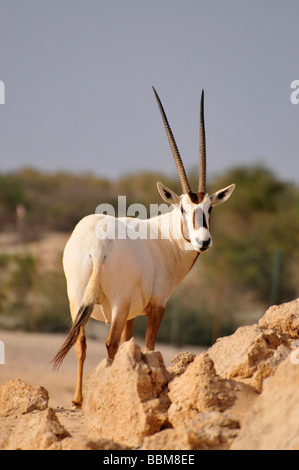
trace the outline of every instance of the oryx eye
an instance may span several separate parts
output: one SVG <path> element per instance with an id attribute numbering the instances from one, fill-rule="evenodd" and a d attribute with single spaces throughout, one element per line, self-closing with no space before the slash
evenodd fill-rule
<path id="1" fill-rule="evenodd" d="M 179 208 L 181 209 L 181 213 L 184 214 L 185 211 L 183 207 Z"/>

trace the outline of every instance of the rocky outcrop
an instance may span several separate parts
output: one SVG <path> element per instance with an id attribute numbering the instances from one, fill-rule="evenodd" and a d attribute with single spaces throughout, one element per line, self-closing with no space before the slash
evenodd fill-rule
<path id="1" fill-rule="evenodd" d="M 259 325 L 263 328 L 270 328 L 278 332 L 278 334 L 283 335 L 288 342 L 295 340 L 299 338 L 299 299 L 280 305 L 276 305 L 269 308 L 265 314 L 259 321 Z"/>
<path id="2" fill-rule="evenodd" d="M 164 430 L 144 439 L 143 450 L 227 450 L 239 432 L 239 423 L 238 419 L 216 411 L 211 412 L 197 414 L 196 418 L 191 420 L 184 426 L 173 429 L 168 429 Z"/>
<path id="3" fill-rule="evenodd" d="M 15 421 L 15 425 L 9 429 L 5 440 L 0 447 L 4 448 L 7 450 L 58 450 L 62 448 L 60 444 L 63 439 L 70 436 L 69 434 L 59 422 L 55 413 L 52 408 L 48 408 L 43 411 L 35 411 L 20 417 Z"/>
<path id="4" fill-rule="evenodd" d="M 176 377 L 168 384 L 171 403 L 168 412 L 169 420 L 173 427 L 181 426 L 196 418 L 201 413 L 205 413 L 209 411 L 223 411 L 232 405 L 236 398 L 234 383 L 228 380 L 222 379 L 216 374 L 213 362 L 207 353 L 202 353 L 196 357 L 184 373 Z"/>
<path id="5" fill-rule="evenodd" d="M 142 354 L 141 349 L 136 343 L 133 338 L 121 346 L 111 366 L 105 359 L 88 377 L 85 388 L 83 410 L 88 422 L 89 436 L 94 437 L 102 436 L 130 447 L 138 447 L 142 444 L 144 436 L 158 432 L 163 427 L 168 426 L 167 411 L 170 404 L 167 392 L 168 375 L 163 362 L 161 354 L 157 351 Z"/>
<path id="6" fill-rule="evenodd" d="M 213 361 L 217 374 L 221 377 L 227 379 L 232 379 L 252 386 L 260 393 L 262 389 L 264 379 L 272 375 L 275 371 L 277 366 L 289 353 L 287 338 L 276 330 L 268 328 L 265 329 L 258 325 L 251 325 L 253 326 L 240 327 L 233 335 L 218 339 L 214 345 L 208 351 L 209 356 Z"/>
<path id="7" fill-rule="evenodd" d="M 173 365 L 167 368 L 167 372 L 169 373 L 171 379 L 175 377 L 184 373 L 189 365 L 193 362 L 197 355 L 191 352 L 181 352 L 172 359 L 171 362 Z"/>
<path id="8" fill-rule="evenodd" d="M 299 450 L 299 385 L 299 364 L 293 364 L 289 356 L 279 365 L 274 376 L 265 381 L 263 393 L 248 412 L 244 420 L 240 433 L 232 445 L 232 449 L 237 450 Z"/>
<path id="9" fill-rule="evenodd" d="M 48 406 L 49 396 L 47 390 L 43 387 L 39 386 L 34 388 L 26 384 L 20 379 L 15 379 L 0 387 L 0 417 L 6 417 L 12 415 L 29 413 L 35 410 L 45 410 Z"/>
<path id="10" fill-rule="evenodd" d="M 84 450 L 107 449 L 111 450 L 128 449 L 154 450 L 239 449 L 299 449 L 299 427 L 297 418 L 299 414 L 299 329 L 299 301 L 270 308 L 258 324 L 239 328 L 233 335 L 218 340 L 209 350 L 196 356 L 191 353 L 182 353 L 174 358 L 172 366 L 166 369 L 161 354 L 157 351 L 144 354 L 134 339 L 122 344 L 112 364 L 104 359 L 90 374 L 85 383 L 83 412 L 78 416 L 68 411 L 68 420 L 79 417 L 76 433 L 69 432 L 68 427 L 57 418 L 58 413 L 48 406 L 48 392 L 42 387 L 33 388 L 16 379 L 0 387 L 0 449 L 15 449 Z M 84 432 L 77 432 L 84 423 Z M 59 418 L 65 417 L 61 412 Z"/>

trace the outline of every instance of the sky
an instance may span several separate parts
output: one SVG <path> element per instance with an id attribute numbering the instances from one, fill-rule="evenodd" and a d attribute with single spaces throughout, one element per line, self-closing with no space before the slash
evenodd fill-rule
<path id="1" fill-rule="evenodd" d="M 0 0 L 0 79 L 5 87 L 5 104 L 0 104 L 0 171 L 7 172 L 29 167 L 44 171 L 84 172 L 111 179 L 143 171 L 161 172 L 173 176 L 176 171 L 152 88 L 156 87 L 165 109 L 187 171 L 197 171 L 199 148 L 199 107 L 201 90 L 205 89 L 205 108 L 208 179 L 235 166 L 263 164 L 284 180 L 299 183 L 299 140 L 298 136 L 299 106 L 291 102 L 291 82 L 299 79 L 298 54 L 299 32 L 299 0 L 90 0 Z"/>

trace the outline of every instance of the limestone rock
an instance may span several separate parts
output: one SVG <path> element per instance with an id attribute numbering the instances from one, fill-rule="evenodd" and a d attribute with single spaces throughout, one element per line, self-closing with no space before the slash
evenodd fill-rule
<path id="1" fill-rule="evenodd" d="M 173 429 L 167 429 L 148 437 L 145 437 L 142 450 L 224 450 L 228 449 L 234 439 L 237 435 L 239 430 L 239 423 L 237 419 L 220 412 L 215 411 L 199 414 L 195 419 L 190 421 L 186 426 L 180 427 Z"/>
<path id="2" fill-rule="evenodd" d="M 169 397 L 171 401 L 171 405 L 168 411 L 168 418 L 173 427 L 177 427 L 186 424 L 191 420 L 197 418 L 198 413 L 202 413 L 210 411 L 223 411 L 234 403 L 236 397 L 233 382 L 218 377 L 215 371 L 213 363 L 207 353 L 203 353 L 198 355 L 183 374 L 174 378 L 169 384 Z"/>
<path id="3" fill-rule="evenodd" d="M 207 351 L 214 363 L 217 374 L 221 377 L 227 379 L 231 379 L 245 383 L 255 388 L 258 392 L 262 392 L 263 380 L 272 375 L 280 361 L 284 359 L 289 352 L 284 336 L 272 329 L 265 329 L 258 325 L 239 327 L 233 335 L 227 337 L 219 338 L 215 344 Z"/>
<path id="4" fill-rule="evenodd" d="M 88 377 L 85 385 L 83 406 L 84 414 L 88 420 L 89 436 L 94 439 L 105 438 L 130 447 L 137 447 L 141 445 L 144 437 L 159 431 L 163 427 L 168 426 L 167 415 L 167 410 L 170 404 L 167 393 L 168 374 L 165 368 L 161 354 L 156 351 L 143 354 L 133 338 L 131 340 L 122 344 L 119 349 L 112 364 L 109 366 L 106 360 L 102 361 Z"/>
<path id="5" fill-rule="evenodd" d="M 84 392 L 83 410 L 80 414 L 58 408 L 60 423 L 53 409 L 48 408 L 48 392 L 42 387 L 34 388 L 17 379 L 0 386 L 0 449 L 57 450 L 123 450 L 140 448 L 144 450 L 191 450 L 210 449 L 299 450 L 299 364 L 299 340 L 299 299 L 287 304 L 271 307 L 256 325 L 241 327 L 231 336 L 219 339 L 207 352 L 197 355 L 185 352 L 173 358 L 172 365 L 166 370 L 160 353 L 156 351 L 144 354 L 133 339 L 121 346 L 112 364 L 104 359 L 88 377 Z"/>
<path id="6" fill-rule="evenodd" d="M 259 325 L 264 328 L 270 328 L 277 331 L 280 334 L 288 336 L 291 340 L 299 338 L 299 299 L 295 300 L 278 306 L 276 305 L 269 308 L 263 317 L 259 320 Z"/>
<path id="7" fill-rule="evenodd" d="M 0 387 L 0 416 L 4 417 L 16 414 L 25 414 L 35 410 L 45 410 L 48 406 L 48 399 L 49 401 L 48 391 L 43 387 L 39 386 L 35 388 L 26 384 L 21 379 L 14 379 Z"/>
<path id="8" fill-rule="evenodd" d="M 299 450 L 299 422 L 298 418 L 299 414 L 299 364 L 293 364 L 289 355 L 278 367 L 274 376 L 270 378 L 265 382 L 263 392 L 247 414 L 245 418 L 239 435 L 234 442 L 231 449 L 238 450 Z"/>
<path id="9" fill-rule="evenodd" d="M 128 450 L 131 448 L 126 447 L 107 439 L 101 439 L 95 440 L 89 439 L 85 437 L 77 438 L 70 437 L 66 437 L 61 443 L 61 449 L 64 450 L 123 450 Z"/>
<path id="10" fill-rule="evenodd" d="M 180 375 L 185 372 L 185 371 L 190 364 L 192 362 L 193 362 L 196 356 L 194 353 L 190 352 L 181 352 L 172 359 L 171 362 L 174 365 L 167 368 L 167 372 L 170 374 L 171 378 L 173 378 L 178 375 Z"/>
<path id="11" fill-rule="evenodd" d="M 44 411 L 35 411 L 23 416 L 19 416 L 14 427 L 11 428 L 5 441 L 0 446 L 0 448 L 7 450 L 61 450 L 61 441 L 70 435 L 59 422 L 52 408 L 48 408 Z"/>

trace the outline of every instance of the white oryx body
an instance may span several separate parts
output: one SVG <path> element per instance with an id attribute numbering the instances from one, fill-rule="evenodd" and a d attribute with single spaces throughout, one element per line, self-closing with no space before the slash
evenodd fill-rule
<path id="1" fill-rule="evenodd" d="M 138 220 L 138 231 L 146 234 L 146 238 L 117 238 L 117 225 L 130 226 L 132 218 L 118 218 L 111 222 L 116 228 L 115 237 L 111 239 L 105 236 L 105 221 L 112 217 L 103 215 L 90 215 L 82 219 L 76 227 L 65 248 L 63 262 L 67 283 L 68 296 L 70 300 L 72 318 L 74 320 L 81 305 L 94 305 L 91 317 L 110 324 L 114 316 L 124 314 L 118 311 L 118 306 L 127 304 L 126 321 L 141 315 L 147 315 L 152 305 L 165 306 L 168 299 L 175 288 L 188 273 L 196 260 L 202 248 L 202 228 L 198 230 L 189 230 L 186 226 L 183 231 L 181 225 L 182 217 L 179 203 L 171 212 L 145 220 Z M 88 283 L 94 269 L 96 273 L 96 282 L 99 287 L 95 290 L 92 284 L 88 290 Z M 205 200 L 206 204 L 205 217 L 209 221 L 209 209 L 213 204 L 207 194 Z M 193 244 L 198 243 L 198 251 L 193 247 L 191 242 L 186 239 L 183 232 L 194 238 Z M 204 234 L 206 240 L 211 240 L 208 225 Z M 218 202 L 214 195 L 214 204 Z M 157 238 L 150 237 L 157 233 Z M 143 231 L 140 225 L 146 226 Z M 190 200 L 189 206 L 193 206 Z"/>
<path id="2" fill-rule="evenodd" d="M 196 252 L 184 249 L 185 241 L 181 239 L 177 240 L 172 238 L 160 239 L 141 238 L 133 239 L 128 238 L 122 239 L 98 239 L 97 233 L 99 222 L 103 222 L 109 216 L 91 215 L 86 217 L 79 222 L 66 246 L 63 261 L 67 282 L 68 296 L 70 300 L 72 316 L 74 320 L 81 305 L 94 305 L 91 316 L 96 319 L 110 324 L 117 315 L 125 315 L 126 321 L 140 315 L 147 315 L 151 304 L 166 305 L 167 300 L 175 287 L 188 273 L 198 255 Z M 173 217 L 171 213 L 166 215 L 140 222 L 147 225 L 156 224 L 163 225 L 163 219 Z M 95 292 L 93 284 L 88 290 L 88 283 L 94 269 L 96 272 L 98 288 Z M 129 218 L 115 219 L 125 225 L 131 222 Z M 127 305 L 126 312 L 119 310 L 120 306 Z M 78 244 L 81 250 L 78 253 Z"/>
<path id="3" fill-rule="evenodd" d="M 127 217 L 116 218 L 106 215 L 90 215 L 84 218 L 78 223 L 65 248 L 63 259 L 63 264 L 67 282 L 67 288 L 73 325 L 65 342 L 55 357 L 55 365 L 59 366 L 69 350 L 75 343 L 79 367 L 76 392 L 72 402 L 79 407 L 82 402 L 82 373 L 86 350 L 85 326 L 90 316 L 100 321 L 112 323 L 106 343 L 109 358 L 114 359 L 120 340 L 124 341 L 132 338 L 134 317 L 147 314 L 148 320 L 145 342 L 146 351 L 154 349 L 157 334 L 165 309 L 167 301 L 173 290 L 188 273 L 194 264 L 199 254 L 207 250 L 212 243 L 209 227 L 210 214 L 213 206 L 227 200 L 236 186 L 232 185 L 208 196 L 205 186 L 205 142 L 203 118 L 203 94 L 201 106 L 201 138 L 202 142 L 200 164 L 201 174 L 198 192 L 192 193 L 173 137 L 161 103 L 155 92 L 180 178 L 183 192 L 180 197 L 160 183 L 156 184 L 162 197 L 174 209 L 166 214 L 144 220 L 138 220 Z M 144 236 L 137 236 L 131 221 L 138 225 L 138 231 Z"/>

